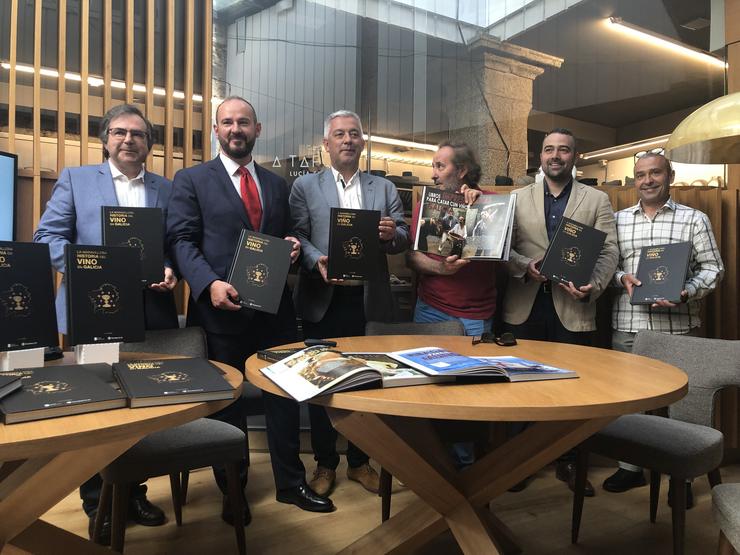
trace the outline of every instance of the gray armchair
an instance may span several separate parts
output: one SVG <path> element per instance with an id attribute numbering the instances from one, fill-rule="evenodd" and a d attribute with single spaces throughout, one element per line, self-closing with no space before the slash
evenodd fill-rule
<path id="1" fill-rule="evenodd" d="M 721 484 L 716 486 L 712 490 L 713 513 L 716 521 L 720 528 L 719 543 L 717 551 L 718 555 L 736 555 L 740 549 L 740 483 L 734 483 L 732 484 Z"/>
<path id="2" fill-rule="evenodd" d="M 723 455 L 723 435 L 712 427 L 715 397 L 721 388 L 740 384 L 740 342 L 640 331 L 636 338 L 632 353 L 661 360 L 680 368 L 688 374 L 689 391 L 686 397 L 669 407 L 670 418 L 646 414 L 633 414 L 620 417 L 581 445 L 578 457 L 572 527 L 572 542 L 577 543 L 583 504 L 583 489 L 586 478 L 588 453 L 592 452 L 650 469 L 650 520 L 655 523 L 660 485 L 660 474 L 670 475 L 673 537 L 673 554 L 683 554 L 686 502 L 684 482 L 707 473 L 711 486 L 720 483 L 719 465 Z M 619 380 L 618 369 L 615 369 L 615 380 Z"/>

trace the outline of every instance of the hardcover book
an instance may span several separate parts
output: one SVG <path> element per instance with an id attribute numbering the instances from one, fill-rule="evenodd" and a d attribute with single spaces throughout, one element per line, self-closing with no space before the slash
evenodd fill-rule
<path id="1" fill-rule="evenodd" d="M 68 332 L 70 345 L 113 342 L 144 342 L 144 322 L 143 295 L 140 278 L 141 262 L 137 251 L 127 247 L 115 247 L 75 245 L 67 244 L 65 248 Z"/>
<path id="2" fill-rule="evenodd" d="M 21 377 L 16 375 L 12 372 L 4 372 L 0 374 L 0 399 L 21 388 L 22 384 Z"/>
<path id="3" fill-rule="evenodd" d="M 389 353 L 392 358 L 431 376 L 447 376 L 457 378 L 481 378 L 514 382 L 544 379 L 552 379 L 578 377 L 574 371 L 560 369 L 516 357 L 469 357 L 437 347 L 423 347 Z"/>
<path id="4" fill-rule="evenodd" d="M 58 346 L 57 322 L 54 301 L 54 290 L 52 269 L 48 244 L 41 244 L 0 241 L 0 351 L 7 351 Z"/>
<path id="5" fill-rule="evenodd" d="M 602 250 L 606 237 L 606 233 L 597 229 L 568 218 L 562 217 L 559 226 L 547 249 L 540 267 L 540 272 L 554 282 L 566 284 L 571 281 L 576 288 L 588 284 Z"/>
<path id="6" fill-rule="evenodd" d="M 205 359 L 199 358 L 186 358 L 180 359 L 128 361 L 113 364 L 113 371 L 128 399 L 129 406 L 133 408 L 151 406 L 230 399 L 234 397 L 234 390 L 218 368 Z"/>
<path id="7" fill-rule="evenodd" d="M 651 304 L 662 299 L 679 304 L 684 287 L 692 248 L 690 241 L 641 248 L 636 276 L 642 285 L 634 288 L 630 303 L 634 305 Z"/>
<path id="8" fill-rule="evenodd" d="M 293 242 L 252 231 L 242 229 L 235 253 L 226 279 L 239 293 L 239 299 L 234 300 L 244 307 L 273 314 L 277 314 L 290 266 L 290 256 L 293 246 Z"/>
<path id="9" fill-rule="evenodd" d="M 84 364 L 24 369 L 3 373 L 6 375 L 14 375 L 21 378 L 22 386 L 20 390 L 0 400 L 0 409 L 5 424 L 22 422 L 125 407 L 126 402 L 125 396 L 114 388 L 111 384 L 100 377 L 100 373 L 110 372 L 110 366 L 106 364 Z"/>
<path id="10" fill-rule="evenodd" d="M 162 210 L 157 208 L 102 206 L 102 231 L 103 245 L 110 246 L 120 246 L 134 248 L 138 253 L 141 261 L 142 275 L 141 279 L 145 285 L 162 282 L 164 274 L 164 230 Z"/>
<path id="11" fill-rule="evenodd" d="M 415 236 L 414 249 L 420 251 L 443 256 L 457 255 L 465 259 L 496 260 L 508 260 L 516 199 L 516 195 L 506 194 L 485 194 L 480 196 L 475 203 L 469 206 L 465 203 L 464 195 L 424 186 Z"/>
<path id="12" fill-rule="evenodd" d="M 327 276 L 332 279 L 346 279 L 365 280 L 377 275 L 380 246 L 379 231 L 380 211 L 338 208 L 331 208 L 331 223 L 329 240 L 328 265 Z"/>

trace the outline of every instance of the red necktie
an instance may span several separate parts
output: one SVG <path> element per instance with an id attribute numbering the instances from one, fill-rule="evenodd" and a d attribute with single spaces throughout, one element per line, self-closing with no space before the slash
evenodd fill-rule
<path id="1" fill-rule="evenodd" d="M 250 223 L 254 231 L 259 231 L 261 222 L 262 212 L 258 189 L 253 177 L 246 167 L 240 166 L 238 170 L 240 174 L 240 188 L 242 200 L 244 204 Z"/>

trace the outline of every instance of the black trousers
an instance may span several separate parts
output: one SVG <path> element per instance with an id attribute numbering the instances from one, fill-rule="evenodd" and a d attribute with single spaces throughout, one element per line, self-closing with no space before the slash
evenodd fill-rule
<path id="1" fill-rule="evenodd" d="M 324 339 L 334 337 L 359 336 L 365 335 L 365 325 L 366 321 L 364 313 L 363 286 L 335 286 L 331 302 L 324 317 L 318 322 L 303 321 L 304 338 Z M 308 404 L 311 429 L 311 443 L 317 465 L 335 471 L 339 462 L 339 456 L 336 449 L 338 434 L 332 425 L 324 407 L 319 405 Z M 349 467 L 357 467 L 369 462 L 369 456 L 352 443 L 348 441 L 347 458 Z"/>

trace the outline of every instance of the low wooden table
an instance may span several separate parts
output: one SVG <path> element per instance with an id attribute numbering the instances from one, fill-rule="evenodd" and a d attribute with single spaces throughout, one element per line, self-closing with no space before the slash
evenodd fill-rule
<path id="1" fill-rule="evenodd" d="M 11 553 L 111 553 L 108 549 L 40 520 L 41 516 L 96 472 L 100 470 L 145 436 L 153 432 L 182 424 L 213 413 L 229 405 L 233 400 L 204 402 L 132 409 L 127 408 L 0 426 L 0 551 Z M 240 371 L 221 363 L 215 363 L 226 373 L 225 377 L 234 388 L 234 400 L 240 395 L 243 377 Z M 173 358 L 169 356 L 138 353 L 121 353 L 121 360 L 148 358 Z M 66 362 L 73 363 L 67 354 Z"/>
<path id="2" fill-rule="evenodd" d="M 491 500 L 584 440 L 619 415 L 654 409 L 673 403 L 687 393 L 687 377 L 681 370 L 656 360 L 615 351 L 557 343 L 522 341 L 516 347 L 500 347 L 494 344 L 471 345 L 471 337 L 383 336 L 338 339 L 338 349 L 345 351 L 382 352 L 433 345 L 464 354 L 478 356 L 518 356 L 577 371 L 580 378 L 532 382 L 459 385 L 441 384 L 348 392 L 317 398 L 313 402 L 326 406 L 334 427 L 420 496 L 416 501 L 343 550 L 347 553 L 405 552 L 420 546 L 449 527 L 465 554 L 497 553 L 517 550 L 513 533 L 486 508 Z M 472 421 L 521 421 L 533 423 L 523 432 L 513 437 L 462 472 L 458 472 L 429 419 Z M 247 362 L 247 379 L 265 391 L 288 396 L 258 371 L 268 363 L 252 356 Z"/>

